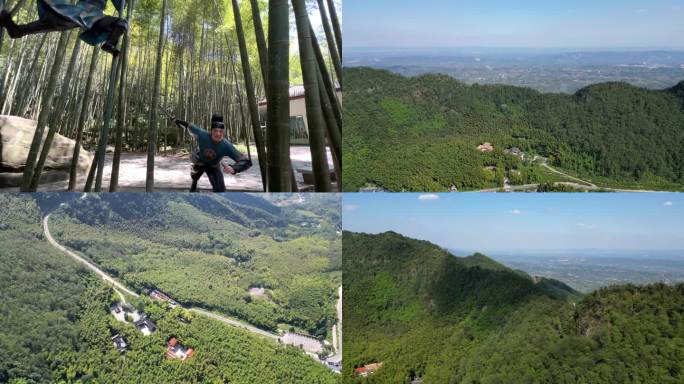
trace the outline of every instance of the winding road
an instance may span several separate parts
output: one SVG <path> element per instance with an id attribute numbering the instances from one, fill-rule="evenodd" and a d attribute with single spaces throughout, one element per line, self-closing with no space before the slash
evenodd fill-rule
<path id="1" fill-rule="evenodd" d="M 328 358 L 328 360 L 337 360 L 341 361 L 342 355 L 342 285 L 338 289 L 338 300 L 336 305 L 337 317 L 337 323 L 333 327 L 333 346 L 335 350 L 335 354 Z"/>
<path id="2" fill-rule="evenodd" d="M 57 242 L 52 236 L 49 229 L 48 223 L 50 214 L 43 218 L 43 225 L 44 233 L 49 243 L 53 246 L 71 257 L 95 273 L 103 280 L 113 286 L 124 302 L 126 302 L 121 291 L 134 297 L 139 297 L 139 295 L 122 284 L 97 267 L 97 266 L 84 258 L 71 251 Z M 235 327 L 244 329 L 252 333 L 278 341 L 279 336 L 251 325 L 240 322 L 230 318 L 213 313 L 201 308 L 191 307 L 187 308 L 181 307 L 204 316 L 220 321 Z"/>
<path id="3" fill-rule="evenodd" d="M 56 248 L 73 258 L 80 263 L 81 263 L 101 277 L 104 281 L 110 283 L 115 289 L 120 290 L 134 297 L 139 297 L 139 295 L 126 287 L 107 274 L 89 261 L 76 254 L 60 244 L 52 237 L 48 227 L 49 213 L 43 220 L 44 233 L 49 243 Z"/>
<path id="4" fill-rule="evenodd" d="M 640 193 L 641 192 L 661 192 L 657 191 L 638 189 L 625 189 L 602 187 L 596 185 L 588 181 L 577 178 L 554 168 L 547 164 L 547 158 L 542 158 L 543 160 L 538 164 L 540 165 L 550 172 L 567 178 L 576 181 L 574 182 L 554 182 L 553 185 L 564 185 L 575 189 L 587 191 L 630 192 Z M 504 179 L 504 188 L 491 188 L 479 190 L 476 192 L 495 192 L 502 191 L 506 192 L 527 191 L 536 191 L 540 184 L 535 184 L 513 185 L 509 184 L 507 179 Z M 533 160 L 534 161 L 538 160 L 536 155 Z"/>
<path id="5" fill-rule="evenodd" d="M 660 192 L 658 191 L 647 190 L 639 189 L 624 189 L 604 187 L 600 187 L 588 181 L 580 179 L 558 170 L 548 165 L 546 159 L 540 164 L 545 168 L 551 172 L 565 177 L 578 182 L 577 183 L 571 182 L 557 182 L 553 184 L 558 185 L 564 185 L 572 187 L 578 189 L 583 189 L 587 191 L 595 191 L 600 190 L 612 192 Z"/>
<path id="6" fill-rule="evenodd" d="M 563 176 L 572 180 L 574 180 L 579 183 L 582 187 L 599 188 L 594 184 L 589 182 L 572 176 L 565 173 L 549 166 L 547 161 L 545 158 L 544 161 L 540 164 L 549 171 L 556 174 Z"/>

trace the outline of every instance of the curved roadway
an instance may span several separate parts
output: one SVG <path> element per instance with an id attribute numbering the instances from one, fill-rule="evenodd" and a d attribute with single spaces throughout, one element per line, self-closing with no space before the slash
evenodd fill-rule
<path id="1" fill-rule="evenodd" d="M 49 214 L 43 218 L 43 226 L 45 235 L 49 243 L 56 248 L 65 253 L 80 263 L 84 264 L 86 267 L 95 273 L 106 282 L 112 285 L 119 295 L 123 297 L 120 290 L 134 297 L 139 297 L 139 295 L 114 279 L 91 262 L 71 251 L 57 242 L 51 235 L 48 224 Z M 192 307 L 188 308 L 181 307 L 202 315 L 248 331 L 256 334 L 270 338 L 277 341 L 279 336 L 269 332 L 253 326 L 213 313 L 201 308 Z"/>

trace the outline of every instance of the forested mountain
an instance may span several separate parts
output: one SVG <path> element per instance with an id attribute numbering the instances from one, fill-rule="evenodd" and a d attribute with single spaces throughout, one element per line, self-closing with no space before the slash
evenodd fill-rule
<path id="1" fill-rule="evenodd" d="M 281 316 L 302 331 L 321 329 L 324 337 L 329 311 L 334 322 L 334 290 L 339 284 L 339 270 L 326 270 L 328 255 L 340 250 L 323 233 L 337 230 L 327 222 L 320 221 L 319 235 L 308 235 L 289 221 L 302 216 L 321 218 L 309 214 L 305 206 L 294 208 L 279 208 L 264 200 L 248 202 L 256 196 L 244 195 L 233 201 L 227 196 L 204 196 L 222 207 L 249 220 L 249 225 L 234 224 L 222 217 L 220 208 L 215 215 L 207 214 L 187 202 L 187 196 L 133 194 L 51 196 L 2 194 L 0 198 L 0 285 L 2 300 L 0 311 L 0 382 L 19 383 L 65 382 L 152 383 L 230 382 L 235 383 L 333 383 L 337 381 L 334 373 L 296 348 L 282 346 L 274 341 L 180 308 L 169 310 L 159 302 L 145 297 L 128 299 L 135 307 L 143 310 L 156 325 L 157 331 L 146 337 L 131 324 L 114 320 L 109 307 L 120 298 L 94 274 L 48 243 L 41 227 L 41 209 L 51 212 L 50 232 L 82 248 L 83 255 L 103 264 L 103 268 L 131 287 L 158 287 L 182 303 L 200 304 L 220 313 L 235 303 L 235 314 L 258 323 L 261 310 L 272 316 Z M 172 336 L 194 350 L 194 355 L 185 361 L 166 358 L 166 343 Z M 266 295 L 250 303 L 245 289 L 252 283 L 266 286 Z M 111 336 L 121 334 L 129 344 L 123 356 L 113 346 Z M 109 214 L 97 216 L 97 221 L 87 225 L 71 214 L 80 213 L 82 218 L 95 217 L 98 205 Z M 244 292 L 230 296 L 226 284 L 235 281 Z M 175 225 L 157 220 L 160 215 L 186 220 Z M 285 268 L 293 265 L 307 272 L 308 276 Z M 274 227 L 260 228 L 259 219 L 268 221 Z M 251 239 L 250 243 L 240 242 L 243 237 Z M 237 262 L 240 255 L 250 259 Z M 158 235 L 157 243 L 152 236 L 155 230 Z"/>
<path id="2" fill-rule="evenodd" d="M 681 383 L 684 367 L 684 283 L 674 287 L 661 284 L 646 286 L 630 285 L 601 289 L 583 297 L 557 280 L 533 278 L 519 271 L 513 271 L 480 254 L 462 259 L 428 242 L 411 239 L 392 232 L 375 235 L 345 232 L 343 236 L 344 258 L 344 318 L 345 340 L 343 381 L 349 383 L 407 383 L 420 378 L 426 383 L 613 383 L 618 382 Z M 382 363 L 379 369 L 366 377 L 356 376 L 354 369 L 371 363 Z"/>
<path id="3" fill-rule="evenodd" d="M 607 83 L 588 86 L 571 95 L 542 93 L 526 88 L 501 85 L 467 85 L 446 75 L 431 74 L 408 78 L 382 70 L 366 68 L 353 68 L 345 70 L 345 87 L 344 184 L 347 191 L 373 186 L 395 191 L 442 191 L 455 187 L 461 191 L 501 187 L 506 179 L 512 184 L 549 183 L 572 180 L 550 172 L 543 162 L 598 185 L 621 188 L 683 190 L 684 179 L 684 81 L 672 88 L 658 91 L 640 88 L 623 83 Z M 476 146 L 491 142 L 493 151 L 480 152 Z M 523 152 L 526 159 L 504 151 L 515 148 Z"/>

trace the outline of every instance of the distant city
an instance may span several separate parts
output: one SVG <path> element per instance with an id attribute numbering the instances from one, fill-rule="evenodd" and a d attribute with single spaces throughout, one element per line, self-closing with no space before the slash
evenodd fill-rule
<path id="1" fill-rule="evenodd" d="M 669 284 L 684 282 L 684 251 L 658 251 L 646 250 L 642 251 L 624 250 L 570 250 L 566 251 L 550 250 L 544 251 L 532 250 L 534 251 L 488 252 L 482 252 L 499 262 L 513 269 L 518 269 L 524 271 L 533 276 L 540 276 L 560 280 L 580 292 L 587 293 L 606 286 L 631 283 L 636 284 L 646 284 L 658 282 Z M 470 250 L 452 250 L 451 252 L 458 256 L 466 256 L 475 253 Z"/>
<path id="2" fill-rule="evenodd" d="M 653 89 L 663 89 L 671 87 L 684 80 L 684 51 L 666 50 L 625 50 L 605 49 L 601 50 L 480 48 L 347 48 L 345 52 L 344 65 L 348 67 L 364 66 L 384 69 L 407 76 L 415 76 L 428 73 L 444 73 L 469 84 L 502 84 L 528 87 L 543 92 L 553 92 L 572 93 L 591 84 L 607 82 L 626 82 L 633 85 Z"/>

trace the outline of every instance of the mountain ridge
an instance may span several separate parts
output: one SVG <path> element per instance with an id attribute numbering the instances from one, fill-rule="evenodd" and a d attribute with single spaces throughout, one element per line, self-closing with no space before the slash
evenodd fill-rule
<path id="1" fill-rule="evenodd" d="M 345 85 L 349 100 L 345 105 L 345 191 L 356 191 L 372 186 L 391 191 L 414 191 L 483 190 L 501 188 L 506 178 L 512 186 L 575 181 L 538 164 L 543 162 L 573 176 L 602 186 L 623 189 L 684 190 L 684 130 L 684 84 L 657 91 L 618 82 L 601 83 L 588 86 L 572 94 L 544 93 L 528 88 L 504 85 L 468 85 L 447 75 L 435 74 L 406 77 L 383 70 L 361 67 L 345 68 Z M 478 150 L 482 143 L 492 143 L 493 150 Z M 505 152 L 513 148 L 521 152 Z"/>
<path id="2" fill-rule="evenodd" d="M 435 245 L 390 232 L 373 235 L 344 231 L 343 236 L 345 339 L 343 383 L 387 383 L 410 382 L 417 379 L 433 383 L 499 383 L 652 382 L 677 383 L 684 368 L 681 358 L 684 351 L 684 284 L 672 287 L 659 284 L 638 287 L 630 285 L 600 289 L 585 296 L 569 294 L 567 285 L 552 279 L 534 278 L 509 269 L 501 270 L 501 265 L 482 255 L 459 258 Z M 382 363 L 382 367 L 366 379 L 359 379 L 353 369 L 370 363 Z"/>

